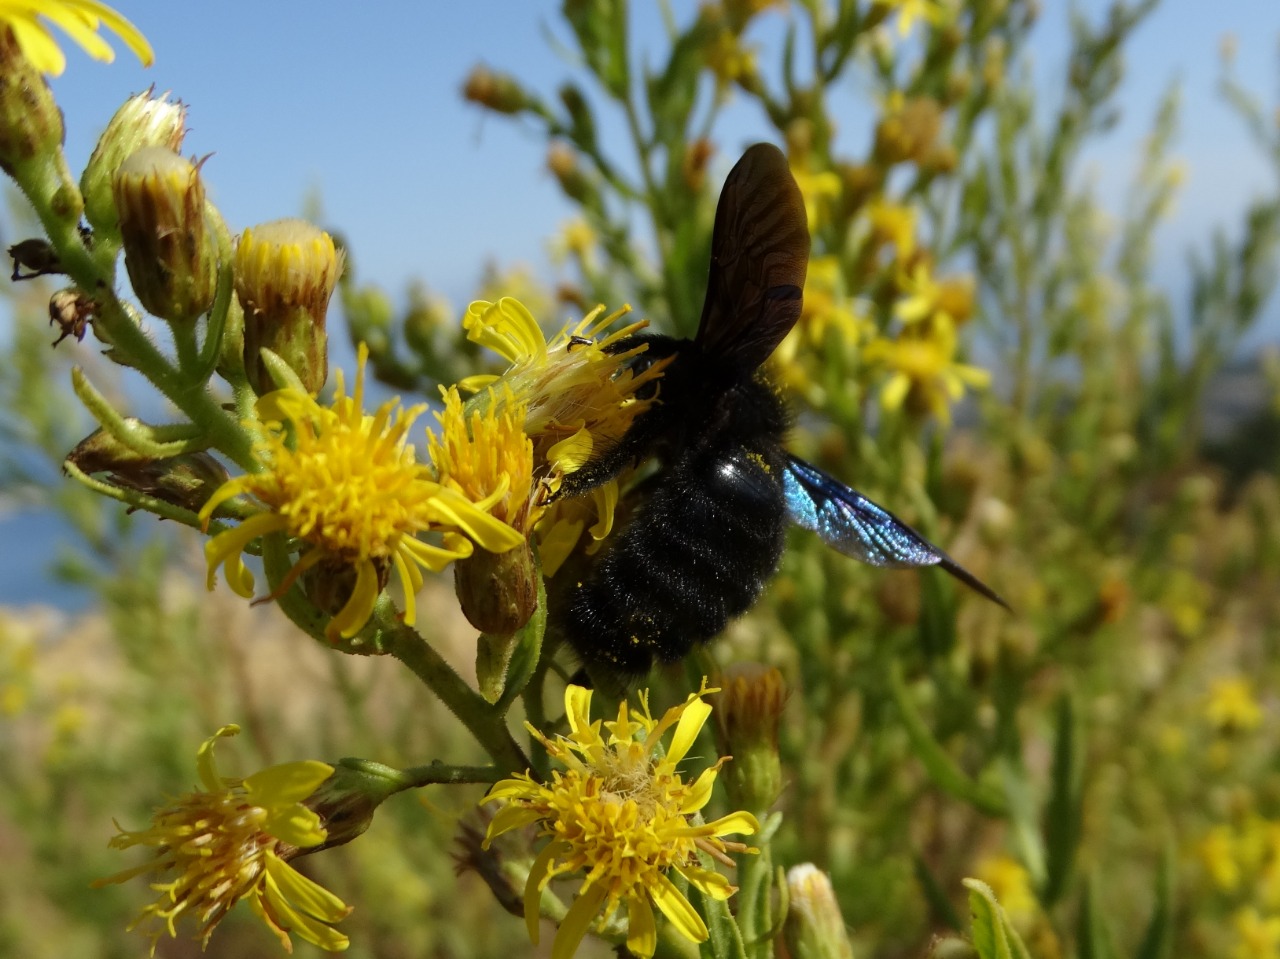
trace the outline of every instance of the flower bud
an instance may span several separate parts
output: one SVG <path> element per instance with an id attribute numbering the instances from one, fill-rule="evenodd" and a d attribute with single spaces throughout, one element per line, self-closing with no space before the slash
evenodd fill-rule
<path id="1" fill-rule="evenodd" d="M 111 183 L 125 255 L 125 263 L 135 293 L 148 312 L 172 322 L 191 322 L 210 309 L 217 286 L 217 246 L 205 214 L 206 199 L 198 164 L 194 164 L 164 146 L 148 146 L 131 154 L 118 168 Z"/>
<path id="2" fill-rule="evenodd" d="M 327 379 L 327 344 L 326 319 L 329 302 L 342 270 L 343 260 L 330 235 L 301 219 L 282 219 L 244 230 L 237 245 L 235 265 L 236 292 L 244 313 L 244 364 L 250 384 L 261 395 L 278 388 L 262 360 L 261 349 L 270 349 L 296 373 L 306 390 L 316 394 Z"/>
<path id="3" fill-rule="evenodd" d="M 517 114 L 532 106 L 534 101 L 514 77 L 507 74 L 494 72 L 483 66 L 477 66 L 472 70 L 463 87 L 463 94 L 466 99 L 499 113 L 506 114 Z"/>
<path id="4" fill-rule="evenodd" d="M 63 116 L 44 78 L 24 55 L 10 26 L 0 21 L 0 168 L 13 177 L 17 168 L 41 157 L 50 158 L 60 153 L 64 138 Z"/>
<path id="5" fill-rule="evenodd" d="M 791 868 L 787 874 L 787 884 L 790 896 L 790 907 L 784 924 L 783 933 L 788 954 L 794 959 L 852 959 L 853 953 L 829 877 L 814 865 L 806 863 Z"/>
<path id="6" fill-rule="evenodd" d="M 462 611 L 472 626 L 484 633 L 505 635 L 513 633 L 527 623 L 537 607 L 537 578 L 532 553 L 526 544 L 503 553 L 494 553 L 478 547 L 471 555 L 455 562 L 455 588 Z"/>
<path id="7" fill-rule="evenodd" d="M 115 114 L 100 137 L 81 178 L 80 185 L 85 201 L 85 217 L 96 232 L 95 240 L 102 242 L 118 241 L 119 226 L 112 186 L 113 177 L 125 160 L 143 147 L 156 146 L 175 152 L 180 148 L 185 132 L 185 106 L 180 102 L 168 102 L 166 93 L 155 99 L 149 90 L 127 100 Z"/>
<path id="8" fill-rule="evenodd" d="M 741 663 L 727 669 L 716 682 L 721 689 L 714 714 L 717 718 L 723 743 L 723 753 L 734 757 L 721 774 L 733 804 L 758 814 L 773 806 L 782 788 L 782 774 L 778 751 L 778 733 L 780 720 L 787 696 L 782 674 L 775 668 L 752 663 Z"/>
<path id="9" fill-rule="evenodd" d="M 570 147 L 562 143 L 553 143 L 548 151 L 547 160 L 548 168 L 558 182 L 565 195 L 579 203 L 588 210 L 600 209 L 599 191 L 596 184 L 580 165 L 575 151 Z"/>
<path id="10" fill-rule="evenodd" d="M 387 798 L 411 786 L 411 781 L 398 770 L 369 760 L 346 758 L 333 763 L 334 771 L 302 804 L 320 816 L 320 824 L 326 831 L 327 837 L 324 843 L 301 851 L 305 855 L 346 844 L 362 835 L 370 825 L 377 807 Z"/>

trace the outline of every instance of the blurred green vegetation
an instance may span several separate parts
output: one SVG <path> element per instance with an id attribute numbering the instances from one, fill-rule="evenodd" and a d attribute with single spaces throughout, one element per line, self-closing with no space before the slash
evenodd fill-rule
<path id="1" fill-rule="evenodd" d="M 483 295 L 516 294 L 541 318 L 629 300 L 661 330 L 690 336 L 701 306 L 718 176 L 744 145 L 721 140 L 717 122 L 730 98 L 749 98 L 767 119 L 758 136 L 784 144 L 810 209 L 813 249 L 805 315 L 771 369 L 796 403 L 795 450 L 900 514 L 999 591 L 1016 611 L 1010 615 L 934 574 L 864 569 L 798 532 L 764 601 L 708 651 L 717 664 L 749 659 L 779 666 L 791 690 L 780 747 L 786 781 L 772 863 L 813 862 L 830 873 L 858 957 L 923 956 L 936 935 L 959 931 L 968 875 L 989 883 L 1035 957 L 1280 956 L 1280 745 L 1268 733 L 1280 704 L 1280 499 L 1275 364 L 1261 366 L 1272 404 L 1226 435 L 1204 435 L 1205 393 L 1273 300 L 1280 254 L 1280 192 L 1264 196 L 1190 254 L 1191 297 L 1176 303 L 1155 283 L 1152 250 L 1182 176 L 1173 149 L 1182 121 L 1173 88 L 1155 117 L 1123 210 L 1103 208 L 1082 166 L 1088 146 L 1114 122 L 1127 42 L 1155 3 L 1115 4 L 1104 17 L 1075 17 L 1070 59 L 1056 89 L 1033 88 L 1025 58 L 1037 4 L 1020 0 L 903 3 L 723 1 L 670 20 L 670 47 L 635 61 L 621 0 L 566 0 L 562 9 L 577 59 L 553 99 L 522 87 L 519 76 L 478 67 L 464 90 L 481 107 L 514 117 L 547 138 L 549 168 L 581 213 L 556 236 L 567 268 L 560 286 L 496 272 Z M 169 535 L 70 484 L 40 485 L 21 463 L 56 462 L 91 428 L 66 387 L 68 345 L 49 351 L 43 312 L 49 289 L 5 287 L 20 322 L 0 380 L 5 446 L 24 455 L 4 464 L 4 491 L 36 496 L 71 519 L 92 559 L 65 568 L 100 597 L 95 615 L 68 627 L 17 610 L 0 615 L 0 852 L 0 955 L 137 955 L 142 946 L 122 932 L 140 898 L 128 885 L 89 894 L 88 883 L 121 867 L 106 845 L 112 821 L 141 822 L 161 797 L 191 785 L 195 745 L 233 718 L 250 732 L 231 754 L 242 764 L 356 754 L 392 764 L 476 761 L 446 710 L 385 662 L 327 658 L 276 613 L 202 593 L 196 536 Z M 452 878 L 451 842 L 482 790 L 437 787 L 391 801 L 361 841 L 302 864 L 358 908 L 346 926 L 355 956 L 489 956 L 524 948 L 520 925 L 501 912 L 474 875 Z M 480 368 L 455 319 L 424 286 L 403 315 L 349 269 L 341 296 L 352 338 L 368 342 L 380 378 L 424 395 Z M 857 155 L 836 153 L 830 92 L 854 78 L 878 108 Z M 1278 108 L 1237 87 L 1224 67 L 1223 91 L 1280 180 Z M 431 584 L 419 603 L 447 620 L 432 637 L 465 665 L 470 637 L 446 585 Z M 275 954 L 277 946 L 237 913 L 211 940 L 210 957 Z M 779 63 L 758 63 L 762 36 L 786 31 Z M 631 131 L 626 143 L 600 139 L 606 113 Z M 195 943 L 163 941 L 158 955 L 196 955 Z M 915 6 L 926 12 L 903 34 L 898 25 Z"/>

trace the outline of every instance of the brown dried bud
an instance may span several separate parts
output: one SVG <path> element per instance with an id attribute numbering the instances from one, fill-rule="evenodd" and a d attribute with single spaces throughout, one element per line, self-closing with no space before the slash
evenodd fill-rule
<path id="1" fill-rule="evenodd" d="M 62 264 L 52 245 L 46 239 L 32 238 L 16 243 L 8 248 L 8 254 L 13 260 L 14 266 L 11 278 L 15 282 L 34 278 L 44 275 L 63 273 Z M 29 270 L 26 274 L 19 272 L 23 269 Z"/>
<path id="2" fill-rule="evenodd" d="M 55 347 L 70 335 L 81 342 L 95 313 L 95 305 L 88 296 L 76 289 L 66 289 L 54 293 L 50 300 L 49 307 L 50 324 L 59 326 L 60 336 L 51 344 Z"/>

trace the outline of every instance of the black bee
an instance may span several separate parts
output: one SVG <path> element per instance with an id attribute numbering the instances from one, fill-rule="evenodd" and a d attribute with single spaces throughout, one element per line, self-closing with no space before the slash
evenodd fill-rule
<path id="1" fill-rule="evenodd" d="M 656 660 L 670 663 L 721 632 L 732 618 L 750 609 L 779 565 L 788 521 L 814 531 L 839 552 L 876 566 L 911 567 L 937 565 L 993 601 L 1005 605 L 995 593 L 896 517 L 815 467 L 790 455 L 782 446 L 789 423 L 786 404 L 759 369 L 799 318 L 810 244 L 802 197 L 782 153 L 770 144 L 758 144 L 747 150 L 726 179 L 716 213 L 707 293 L 698 331 L 692 341 L 644 333 L 615 345 L 619 352 L 646 341 L 648 348 L 631 362 L 637 371 L 662 358 L 674 357 L 657 383 L 657 401 L 633 423 L 623 440 L 567 479 L 559 495 L 579 494 L 654 456 L 660 468 L 634 491 L 635 506 L 619 531 L 581 575 L 558 587 L 554 621 L 589 669 L 632 677 L 647 672 Z"/>

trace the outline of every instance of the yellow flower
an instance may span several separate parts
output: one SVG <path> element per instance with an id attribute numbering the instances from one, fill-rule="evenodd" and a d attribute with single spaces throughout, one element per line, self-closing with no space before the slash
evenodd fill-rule
<path id="1" fill-rule="evenodd" d="M 463 321 L 469 339 L 498 353 L 511 364 L 502 376 L 470 376 L 457 385 L 472 392 L 497 385 L 490 402 L 499 406 L 518 402 L 524 409 L 523 430 L 532 442 L 534 474 L 548 496 L 558 491 L 564 478 L 589 463 L 593 450 L 607 449 L 620 441 L 636 418 L 652 403 L 656 392 L 651 386 L 671 360 L 663 359 L 633 370 L 630 362 L 648 349 L 646 343 L 619 350 L 619 342 L 645 328 L 646 321 L 632 322 L 606 333 L 629 308 L 602 317 L 603 307 L 596 308 L 574 326 L 562 329 L 549 343 L 531 313 L 516 299 L 504 298 L 494 303 L 479 300 L 471 304 Z M 612 523 L 612 509 L 617 499 L 616 484 L 612 490 L 592 491 L 595 507 L 608 512 L 597 514 L 606 531 Z M 553 533 L 546 525 L 569 517 L 563 510 L 552 510 L 537 533 L 544 540 Z M 560 529 L 555 535 L 566 542 L 569 532 Z"/>
<path id="2" fill-rule="evenodd" d="M 1237 911 L 1232 918 L 1237 937 L 1237 944 L 1232 954 L 1235 959 L 1280 959 L 1280 917 L 1274 916 L 1263 917 L 1255 907 L 1248 907 Z"/>
<path id="3" fill-rule="evenodd" d="M 904 289 L 909 295 L 895 306 L 895 315 L 906 325 L 940 318 L 955 326 L 961 326 L 971 318 L 973 310 L 975 283 L 972 276 L 951 277 L 941 280 L 936 280 L 927 264 L 920 263 L 904 282 Z"/>
<path id="4" fill-rule="evenodd" d="M 895 410 L 904 406 L 915 415 L 930 413 L 945 425 L 950 423 L 950 405 L 963 397 L 965 387 L 984 388 L 990 383 L 990 373 L 979 368 L 955 362 L 955 333 L 950 321 L 934 321 L 921 329 L 914 327 L 903 332 L 896 340 L 878 339 L 869 344 L 865 352 L 868 361 L 882 364 L 891 370 L 891 376 L 882 388 L 881 403 L 886 410 Z"/>
<path id="5" fill-rule="evenodd" d="M 703 689 L 656 720 L 650 715 L 646 694 L 641 696 L 641 710 L 633 713 L 623 701 L 614 722 L 590 721 L 591 691 L 571 684 L 564 695 L 570 734 L 550 739 L 529 726 L 553 759 L 568 768 L 544 785 L 525 774 L 497 783 L 482 802 L 502 803 L 489 826 L 484 845 L 508 831 L 536 823 L 550 840 L 531 866 L 524 894 L 525 921 L 532 941 L 537 944 L 540 895 L 553 878 L 585 871 L 586 875 L 554 941 L 551 959 L 569 959 L 598 914 L 604 922 L 623 904 L 627 908 L 627 949 L 638 957 L 653 955 L 657 933 L 653 905 L 686 937 L 698 943 L 707 940 L 707 926 L 669 876 L 671 869 L 708 896 L 722 901 L 736 889 L 721 875 L 700 865 L 699 852 L 724 861 L 728 850 L 745 851 L 747 847 L 721 838 L 732 833 L 750 835 L 760 827 L 753 816 L 743 811 L 703 824 L 695 816 L 708 802 L 723 757 L 689 784 L 676 771 L 712 711 L 701 697 L 717 690 Z M 674 727 L 674 735 L 664 754 L 659 750 L 661 738 Z"/>
<path id="6" fill-rule="evenodd" d="M 94 59 L 109 63 L 114 60 L 114 50 L 97 32 L 102 24 L 115 33 L 146 67 L 154 62 L 154 54 L 148 41 L 132 23 L 109 6 L 96 0 L 0 0 L 0 22 L 10 27 L 24 55 L 36 69 L 43 73 L 55 76 L 61 75 L 65 68 L 65 57 L 42 17 L 56 25 Z"/>
<path id="7" fill-rule="evenodd" d="M 831 170 L 811 171 L 793 162 L 790 170 L 801 192 L 805 206 L 808 226 L 811 234 L 817 231 L 818 227 L 827 220 L 830 208 L 841 195 L 843 184 L 839 176 Z"/>
<path id="8" fill-rule="evenodd" d="M 898 13 L 898 31 L 901 38 L 908 36 L 917 20 L 923 20 L 937 27 L 949 21 L 953 15 L 950 5 L 942 0 L 875 0 L 875 5 L 890 8 Z"/>
<path id="9" fill-rule="evenodd" d="M 286 863 L 303 849 L 324 843 L 327 837 L 318 815 L 302 803 L 335 771 L 331 765 L 315 761 L 292 762 L 268 768 L 243 779 L 220 777 L 214 761 L 214 745 L 219 738 L 236 735 L 240 728 L 228 724 L 206 741 L 198 752 L 197 767 L 202 789 L 174 800 L 156 812 L 149 827 L 138 831 L 120 829 L 110 845 L 121 850 L 140 844 L 155 849 L 152 860 L 94 883 L 94 887 L 123 882 L 141 874 L 155 874 L 152 888 L 160 893 L 158 900 L 145 908 L 130 929 L 147 923 L 154 953 L 156 943 L 166 932 L 176 939 L 176 923 L 187 918 L 196 924 L 196 937 L 206 946 L 215 927 L 241 898 L 262 919 L 287 951 L 291 951 L 290 932 L 328 951 L 347 949 L 349 939 L 332 927 L 352 911 L 330 892 L 297 872 Z"/>
<path id="10" fill-rule="evenodd" d="M 504 483 L 476 502 L 435 480 L 431 467 L 416 463 L 413 447 L 406 445 L 406 433 L 425 407 L 420 405 L 404 411 L 392 400 L 371 416 L 362 411 L 364 371 L 368 349 L 360 346 L 354 394 L 346 397 L 340 372 L 333 406 L 322 407 L 307 393 L 287 388 L 260 397 L 256 409 L 264 425 L 258 455 L 262 470 L 228 481 L 209 500 L 199 514 L 206 524 L 219 504 L 242 493 L 252 495 L 264 510 L 205 544 L 211 589 L 218 565 L 224 566 L 227 582 L 239 596 L 252 596 L 253 577 L 240 558 L 250 541 L 280 531 L 305 543 L 299 558 L 277 592 L 287 589 L 300 574 L 320 563 L 329 571 L 346 570 L 354 573 L 354 587 L 326 630 L 330 640 L 354 635 L 366 622 L 393 566 L 405 588 L 405 621 L 412 626 L 416 616 L 415 594 L 423 582 L 419 567 L 438 572 L 455 559 L 471 555 L 473 543 L 498 554 L 523 543 L 522 534 L 489 513 L 509 492 Z M 440 544 L 422 541 L 416 533 L 441 533 Z"/>
<path id="11" fill-rule="evenodd" d="M 509 387 L 502 385 L 487 390 L 476 399 L 483 401 L 465 406 L 457 387 L 441 388 L 445 408 L 435 416 L 440 425 L 440 436 L 428 431 L 428 453 L 440 483 L 472 501 L 486 501 L 499 494 L 489 512 L 524 535 L 528 533 L 539 514 L 533 501 L 533 444 L 524 431 L 526 406 L 516 400 Z"/>
<path id="12" fill-rule="evenodd" d="M 880 197 L 867 204 L 865 212 L 873 239 L 878 243 L 891 244 L 895 247 L 895 255 L 899 261 L 909 260 L 915 252 L 916 211 L 912 207 L 892 202 Z"/>
<path id="13" fill-rule="evenodd" d="M 997 855 L 983 860 L 976 867 L 975 876 L 990 886 L 997 899 L 1011 920 L 1016 924 L 1027 924 L 1039 914 L 1039 905 L 1032 888 L 1029 874 L 1025 867 L 1009 856 Z"/>
<path id="14" fill-rule="evenodd" d="M 1262 721 L 1262 711 L 1253 692 L 1252 684 L 1244 677 L 1229 677 L 1213 681 L 1205 708 L 1205 717 L 1214 728 L 1222 733 L 1247 732 L 1258 728 Z"/>
<path id="15" fill-rule="evenodd" d="M 1237 854 L 1235 838 L 1230 827 L 1220 824 L 1212 827 L 1197 844 L 1196 851 L 1204 868 L 1213 882 L 1220 890 L 1231 892 L 1239 886 L 1241 879 L 1241 866 Z"/>

